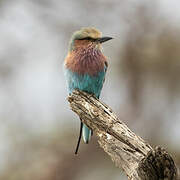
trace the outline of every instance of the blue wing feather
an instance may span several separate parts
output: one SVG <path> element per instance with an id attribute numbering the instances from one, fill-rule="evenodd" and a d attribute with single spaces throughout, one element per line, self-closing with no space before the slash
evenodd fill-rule
<path id="1" fill-rule="evenodd" d="M 106 71 L 107 69 L 107 65 L 105 64 L 104 70 L 98 73 L 97 74 L 97 75 L 92 76 L 88 74 L 85 74 L 81 75 L 68 69 L 65 69 L 65 76 L 66 76 L 69 93 L 72 93 L 73 91 L 73 90 L 77 89 L 90 93 L 94 94 L 98 99 L 100 95 L 100 94 L 105 78 Z M 83 124 L 82 131 L 83 139 L 85 143 L 88 143 L 91 137 L 92 132 L 91 131 L 85 124 Z"/>
<path id="2" fill-rule="evenodd" d="M 77 73 L 67 69 L 66 68 L 65 73 L 67 80 L 68 89 L 69 93 L 72 93 L 73 90 L 77 89 L 90 93 L 94 94 L 98 99 L 100 95 L 100 94 L 103 84 L 105 76 L 106 71 L 105 70 L 100 72 L 95 76 L 92 76 L 88 74 L 80 75 Z"/>

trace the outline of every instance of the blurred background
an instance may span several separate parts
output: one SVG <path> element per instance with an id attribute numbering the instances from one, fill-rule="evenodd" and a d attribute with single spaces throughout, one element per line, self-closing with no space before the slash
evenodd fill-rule
<path id="1" fill-rule="evenodd" d="M 159 145 L 164 147 L 172 156 L 180 168 L 180 68 L 180 4 L 178 0 L 120 0 L 90 0 L 67 1 L 55 0 L 0 0 L 0 180 L 90 180 L 127 179 L 123 172 L 116 168 L 109 158 L 98 145 L 95 135 L 89 145 L 81 143 L 78 156 L 73 155 L 76 145 L 79 132 L 79 119 L 70 109 L 67 100 L 67 90 L 62 67 L 64 59 L 67 53 L 69 39 L 74 31 L 87 26 L 92 26 L 101 30 L 104 35 L 115 37 L 112 41 L 104 44 L 104 54 L 108 57 L 109 67 L 101 96 L 101 100 L 108 104 L 127 125 L 137 134 L 154 146 Z"/>

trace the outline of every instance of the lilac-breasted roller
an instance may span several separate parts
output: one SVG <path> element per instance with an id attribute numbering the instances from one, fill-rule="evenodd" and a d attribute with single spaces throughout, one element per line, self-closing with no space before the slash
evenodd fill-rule
<path id="1" fill-rule="evenodd" d="M 106 58 L 102 52 L 101 44 L 113 38 L 110 37 L 102 37 L 100 31 L 91 27 L 86 28 L 82 28 L 81 30 L 75 32 L 72 36 L 70 42 L 68 54 L 66 58 L 64 63 L 65 75 L 67 81 L 68 89 L 70 94 L 76 89 L 81 90 L 94 95 L 99 98 L 104 81 L 106 72 L 108 65 Z M 86 125 L 81 122 L 80 133 L 76 149 L 75 154 L 77 154 L 81 137 L 81 133 L 83 136 L 84 143 L 88 143 L 90 139 L 93 131 L 89 129 Z"/>

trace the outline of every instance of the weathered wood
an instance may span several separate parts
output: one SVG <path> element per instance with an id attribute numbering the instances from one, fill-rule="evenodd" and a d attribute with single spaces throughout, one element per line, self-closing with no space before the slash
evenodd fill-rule
<path id="1" fill-rule="evenodd" d="M 95 134 L 99 137 L 98 141 L 100 145 L 118 167 L 122 168 L 127 175 L 129 179 L 136 180 L 157 180 L 162 179 L 173 180 L 177 179 L 177 172 L 176 167 L 173 160 L 169 154 L 162 148 L 157 148 L 153 149 L 150 145 L 141 138 L 134 133 L 120 120 L 118 118 L 107 105 L 101 102 L 92 95 L 76 90 L 67 98 L 70 103 L 71 109 L 77 114 L 88 127 L 92 129 Z"/>

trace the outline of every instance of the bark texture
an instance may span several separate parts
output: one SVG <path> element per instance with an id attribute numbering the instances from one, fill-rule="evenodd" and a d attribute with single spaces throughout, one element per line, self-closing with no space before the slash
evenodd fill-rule
<path id="1" fill-rule="evenodd" d="M 161 147 L 157 147 L 153 149 L 148 143 L 134 133 L 113 113 L 112 109 L 105 104 L 101 102 L 96 98 L 92 95 L 87 93 L 76 90 L 70 95 L 69 95 L 68 99 L 71 108 L 89 128 L 91 128 L 95 134 L 99 137 L 98 141 L 100 145 L 118 167 L 123 169 L 129 179 L 136 180 L 177 180 L 177 169 L 173 160 L 169 154 Z"/>

